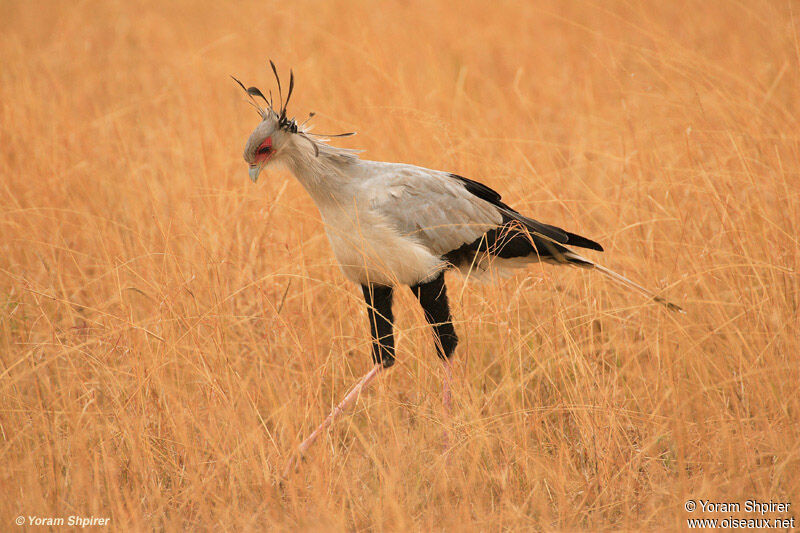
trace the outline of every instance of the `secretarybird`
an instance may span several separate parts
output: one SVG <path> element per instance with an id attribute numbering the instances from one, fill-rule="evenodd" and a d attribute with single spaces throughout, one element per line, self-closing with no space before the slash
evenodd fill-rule
<path id="1" fill-rule="evenodd" d="M 524 216 L 501 200 L 500 194 L 481 183 L 453 174 L 405 164 L 361 160 L 356 151 L 329 146 L 327 138 L 352 134 L 321 136 L 313 134 L 286 114 L 294 86 L 292 71 L 285 101 L 274 62 L 269 61 L 277 82 L 279 100 L 277 110 L 258 88 L 248 87 L 233 78 L 245 91 L 262 119 L 247 141 L 244 154 L 253 183 L 266 166 L 281 163 L 291 171 L 313 199 L 320 212 L 333 252 L 346 278 L 360 285 L 368 308 L 374 366 L 355 385 L 315 431 L 299 447 L 300 457 L 333 420 L 353 403 L 363 389 L 395 362 L 392 303 L 394 287 L 406 284 L 416 296 L 434 333 L 436 350 L 444 363 L 443 402 L 449 412 L 452 372 L 449 361 L 458 343 L 450 312 L 444 274 L 451 267 L 467 273 L 486 270 L 489 266 L 506 269 L 541 261 L 596 270 L 615 281 L 644 294 L 673 310 L 681 309 L 630 280 L 572 251 L 569 246 L 603 251 L 602 246 L 592 240 Z"/>

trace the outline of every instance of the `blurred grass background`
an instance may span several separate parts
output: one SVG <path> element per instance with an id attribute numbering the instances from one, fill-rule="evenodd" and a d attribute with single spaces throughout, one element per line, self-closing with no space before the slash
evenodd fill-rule
<path id="1" fill-rule="evenodd" d="M 0 530 L 19 516 L 110 516 L 113 529 L 329 530 L 674 529 L 685 525 L 685 499 L 800 501 L 798 321 L 800 190 L 798 5 L 792 2 L 590 1 L 376 3 L 356 0 L 336 2 L 1 2 L 0 7 L 0 486 Z M 454 417 L 449 421 L 440 407 L 440 373 L 429 331 L 409 291 L 395 301 L 400 362 L 314 450 L 300 472 L 278 489 L 278 475 L 290 452 L 370 363 L 367 321 L 359 290 L 339 274 L 311 199 L 288 174 L 271 172 L 255 186 L 248 181 L 240 152 L 257 119 L 228 75 L 265 89 L 273 85 L 266 58 L 295 71 L 297 85 L 290 111 L 301 117 L 314 110 L 318 132 L 359 131 L 335 144 L 365 150 L 365 158 L 403 161 L 455 172 L 500 189 L 509 203 L 536 218 L 599 240 L 607 250 L 598 260 L 683 304 L 689 314 L 677 317 L 589 272 L 534 266 L 513 277 L 479 285 L 453 278 L 451 290 L 460 335 Z M 454 433 L 455 445 L 445 462 L 440 441 L 445 425 Z"/>

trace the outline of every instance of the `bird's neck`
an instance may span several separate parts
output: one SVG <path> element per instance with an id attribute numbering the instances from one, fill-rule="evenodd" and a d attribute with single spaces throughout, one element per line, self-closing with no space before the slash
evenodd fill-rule
<path id="1" fill-rule="evenodd" d="M 350 184 L 357 179 L 357 170 L 360 160 L 354 151 L 334 147 L 317 141 L 318 154 L 314 149 L 312 145 L 303 139 L 292 139 L 295 143 L 295 148 L 285 162 L 290 170 L 309 193 L 318 206 L 328 202 L 342 200 L 341 196 L 347 193 Z"/>

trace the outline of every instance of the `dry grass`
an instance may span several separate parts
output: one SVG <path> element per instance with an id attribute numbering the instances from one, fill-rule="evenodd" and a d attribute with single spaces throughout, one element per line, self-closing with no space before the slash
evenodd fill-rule
<path id="1" fill-rule="evenodd" d="M 789 2 L 544 2 L 511 4 L 407 2 L 393 5 L 353 2 L 169 3 L 0 3 L 0 489 L 0 530 L 10 530 L 15 516 L 108 515 L 119 529 L 348 530 L 680 528 L 685 498 L 794 500 L 800 506 L 799 368 L 800 152 L 797 109 L 800 93 L 797 5 Z M 513 278 L 476 286 L 451 276 L 460 345 L 455 417 L 449 423 L 440 406 L 440 371 L 423 318 L 407 290 L 398 301 L 399 364 L 318 447 L 300 472 L 279 491 L 275 479 L 289 452 L 369 364 L 366 316 L 359 292 L 336 269 L 313 202 L 290 176 L 274 172 L 252 186 L 240 150 L 257 118 L 227 75 L 269 86 L 268 56 L 298 75 L 294 113 L 318 112 L 318 131 L 358 130 L 360 135 L 336 144 L 365 149 L 367 158 L 405 161 L 462 173 L 504 191 L 507 201 L 536 217 L 598 239 L 606 246 L 603 263 L 669 295 L 688 309 L 686 317 L 672 314 L 587 272 L 535 266 Z M 440 451 L 442 427 L 450 423 L 458 441 L 447 464 Z"/>

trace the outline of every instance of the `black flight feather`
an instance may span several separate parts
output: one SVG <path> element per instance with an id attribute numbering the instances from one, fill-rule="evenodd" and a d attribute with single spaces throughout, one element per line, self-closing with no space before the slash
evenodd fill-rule
<path id="1" fill-rule="evenodd" d="M 461 182 L 468 191 L 478 197 L 500 208 L 504 215 L 523 224 L 525 228 L 532 232 L 537 233 L 557 243 L 596 250 L 603 251 L 602 247 L 599 243 L 578 235 L 566 231 L 558 227 L 542 223 L 525 216 L 501 201 L 501 196 L 498 192 L 479 182 L 454 174 L 450 174 L 451 177 Z"/>

